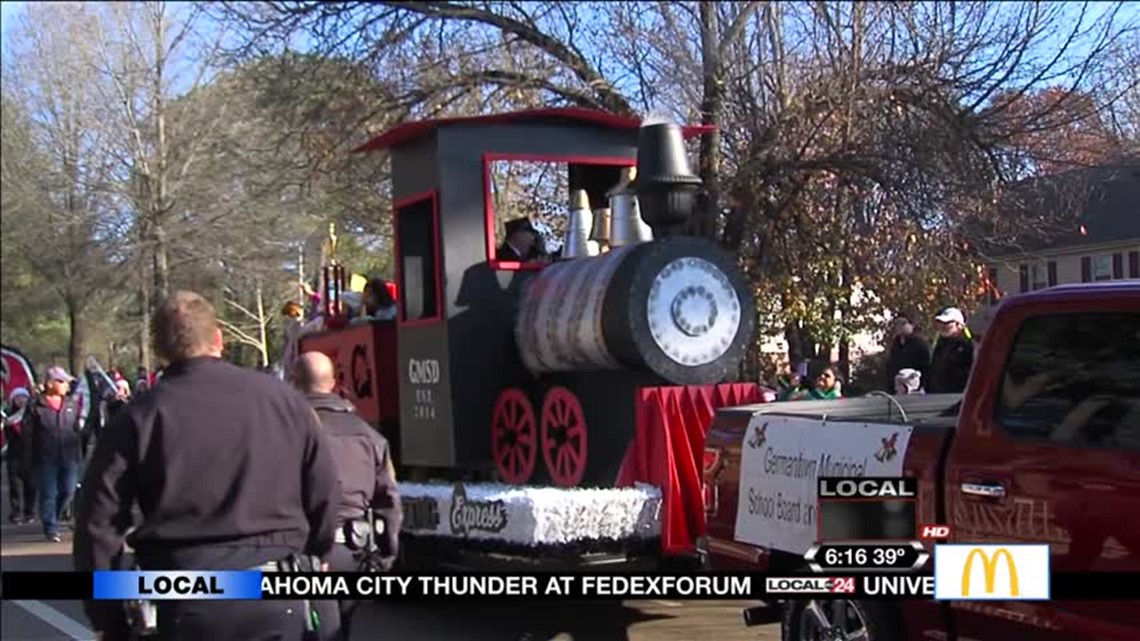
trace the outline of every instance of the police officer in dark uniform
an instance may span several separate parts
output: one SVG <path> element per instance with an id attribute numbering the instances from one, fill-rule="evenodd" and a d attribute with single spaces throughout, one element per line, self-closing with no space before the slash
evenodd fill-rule
<path id="1" fill-rule="evenodd" d="M 394 563 L 398 549 L 398 538 L 402 521 L 402 514 L 394 468 L 386 439 L 357 415 L 352 404 L 334 393 L 337 383 L 334 363 L 322 352 L 308 351 L 299 357 L 294 379 L 315 411 L 329 439 L 341 481 L 338 508 L 338 525 L 335 545 L 328 559 L 331 571 L 388 570 Z M 341 628 L 336 634 L 325 628 L 322 639 L 348 641 L 352 616 L 357 603 L 353 601 L 341 601 L 339 616 Z M 378 520 L 383 529 L 373 528 L 376 550 L 359 549 L 362 545 L 354 541 Z M 370 508 L 373 514 L 372 524 L 367 517 Z"/>
<path id="2" fill-rule="evenodd" d="M 132 505 L 137 501 L 143 518 L 127 539 L 142 570 L 213 570 L 315 568 L 333 547 L 339 487 L 329 443 L 304 398 L 285 383 L 222 361 L 223 342 L 213 306 L 197 293 L 176 292 L 158 306 L 153 322 L 157 352 L 170 363 L 161 383 L 123 409 L 97 442 L 77 502 L 77 525 L 73 551 L 76 571 L 113 569 L 132 519 Z M 306 603 L 291 601 L 159 601 L 156 626 L 162 639 L 219 641 L 302 640 L 307 625 Z M 96 631 L 113 631 L 121 618 L 122 604 L 89 601 L 85 607 Z"/>

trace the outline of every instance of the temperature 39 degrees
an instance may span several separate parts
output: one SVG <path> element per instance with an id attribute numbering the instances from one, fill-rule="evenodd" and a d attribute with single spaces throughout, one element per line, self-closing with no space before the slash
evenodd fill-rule
<path id="1" fill-rule="evenodd" d="M 868 542 L 864 543 L 825 543 L 814 546 L 804 558 L 825 571 L 842 569 L 847 570 L 890 570 L 903 571 L 911 569 L 926 559 L 918 558 L 923 551 L 908 543 L 888 542 Z"/>

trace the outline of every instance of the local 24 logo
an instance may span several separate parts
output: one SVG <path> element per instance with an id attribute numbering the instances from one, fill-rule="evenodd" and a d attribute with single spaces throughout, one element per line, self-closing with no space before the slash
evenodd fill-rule
<path id="1" fill-rule="evenodd" d="M 766 579 L 765 589 L 769 594 L 824 594 L 828 593 L 843 594 L 854 594 L 856 590 L 854 577 L 770 577 Z"/>

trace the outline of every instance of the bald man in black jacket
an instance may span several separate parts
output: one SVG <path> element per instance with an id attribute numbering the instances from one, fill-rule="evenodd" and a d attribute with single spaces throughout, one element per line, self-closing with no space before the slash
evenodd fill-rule
<path id="1" fill-rule="evenodd" d="M 377 538 L 380 558 L 378 565 L 383 569 L 390 569 L 397 554 L 402 515 L 395 473 L 387 441 L 383 436 L 357 415 L 354 405 L 334 393 L 337 385 L 335 367 L 331 360 L 321 352 L 311 351 L 300 354 L 294 379 L 316 413 L 329 439 L 340 476 L 340 496 L 338 506 L 338 537 L 329 559 L 331 571 L 348 572 L 360 570 L 365 563 L 362 552 L 352 550 L 345 542 L 344 523 L 364 519 L 369 508 L 383 521 L 384 531 Z M 331 630 L 322 631 L 322 639 L 348 641 L 355 601 L 340 601 L 340 634 L 329 634 Z"/>

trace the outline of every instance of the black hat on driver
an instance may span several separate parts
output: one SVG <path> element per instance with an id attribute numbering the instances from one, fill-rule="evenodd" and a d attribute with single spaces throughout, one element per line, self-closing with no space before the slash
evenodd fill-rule
<path id="1" fill-rule="evenodd" d="M 529 218 L 525 217 L 511 220 L 505 223 L 505 230 L 508 237 L 519 231 L 526 231 L 536 235 L 538 233 L 534 228 Z"/>

